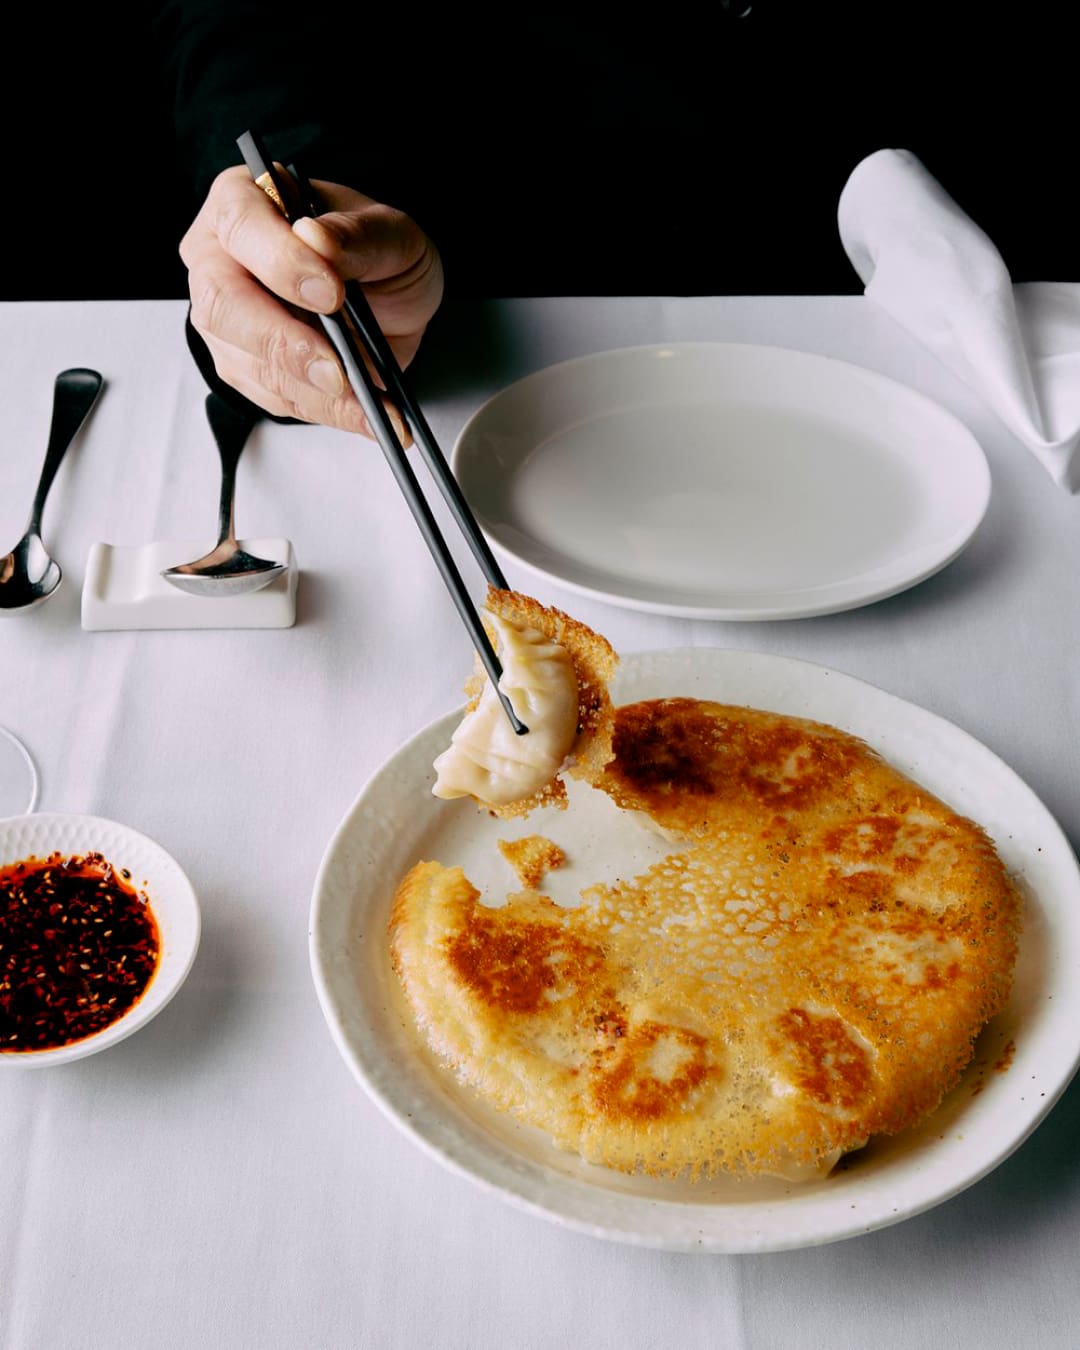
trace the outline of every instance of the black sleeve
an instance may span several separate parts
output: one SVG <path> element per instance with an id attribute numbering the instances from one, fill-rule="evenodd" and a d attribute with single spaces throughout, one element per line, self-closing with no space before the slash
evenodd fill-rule
<path id="1" fill-rule="evenodd" d="M 173 123 L 177 150 L 197 203 L 201 203 L 219 171 L 242 162 L 236 139 L 248 129 L 259 133 L 271 157 L 283 163 L 297 162 L 309 177 L 341 182 L 380 200 L 398 203 L 393 171 L 402 161 L 400 146 L 392 140 L 393 81 L 397 76 L 385 54 L 401 47 L 400 33 L 393 47 L 384 41 L 379 18 L 347 9 L 332 25 L 305 14 L 302 0 L 285 4 L 251 0 L 163 0 L 152 6 L 153 45 Z M 188 347 L 207 384 L 228 401 L 256 416 L 270 417 L 221 380 L 205 344 L 188 315 L 185 330 Z"/>
<path id="2" fill-rule="evenodd" d="M 371 71 L 362 75 L 342 59 L 342 40 L 332 27 L 305 16 L 303 3 L 256 3 L 252 0 L 163 0 L 153 8 L 153 41 L 171 109 L 178 150 L 200 201 L 221 169 L 242 162 L 235 141 L 245 130 L 259 131 L 274 159 L 302 161 L 309 175 L 341 181 L 377 197 L 385 167 L 377 139 L 365 137 L 356 91 L 363 89 L 365 106 L 377 107 L 385 97 L 381 63 L 370 60 Z M 363 50 L 380 43 L 365 17 Z"/>
<path id="3" fill-rule="evenodd" d="M 219 171 L 242 162 L 236 140 L 246 130 L 258 131 L 275 160 L 302 163 L 308 174 L 360 186 L 366 180 L 366 157 L 347 117 L 343 118 L 325 53 L 333 47 L 333 35 L 304 16 L 302 5 L 285 6 L 242 0 L 164 0 L 152 7 L 152 39 L 174 128 L 176 148 L 196 202 L 201 204 Z M 209 351 L 188 314 L 184 329 L 188 347 L 206 383 L 224 399 L 258 417 L 270 417 L 219 378 Z"/>
<path id="4" fill-rule="evenodd" d="M 756 294 L 854 293 L 862 289 L 837 236 L 836 207 L 845 180 L 862 156 L 886 145 L 912 150 L 998 245 L 1016 281 L 1076 275 L 1075 226 L 1066 204 L 1072 48 L 1060 7 L 1034 0 L 1019 13 L 972 6 L 957 24 L 897 1 L 833 0 L 826 6 L 755 0 L 744 19 L 725 6 L 687 26 L 666 16 L 649 26 L 556 0 L 508 15 L 465 5 L 406 16 L 388 6 L 340 7 L 329 25 L 306 12 L 304 0 L 158 0 L 154 25 L 181 154 L 200 195 L 222 167 L 239 161 L 235 140 L 247 128 L 259 130 L 276 159 L 299 159 L 308 175 L 341 182 L 408 212 L 440 248 L 449 296 Z"/>

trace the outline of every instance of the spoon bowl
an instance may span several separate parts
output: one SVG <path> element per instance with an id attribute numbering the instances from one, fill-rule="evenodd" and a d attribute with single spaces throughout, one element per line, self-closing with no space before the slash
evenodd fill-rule
<path id="1" fill-rule="evenodd" d="M 7 613 L 31 609 L 50 597 L 60 584 L 62 577 L 62 568 L 48 553 L 38 534 L 27 532 L 9 554 L 0 559 L 0 612 Z"/>
<path id="2" fill-rule="evenodd" d="M 104 383 L 102 376 L 94 370 L 76 368 L 60 372 L 55 381 L 51 428 L 48 446 L 26 531 L 11 551 L 0 557 L 0 615 L 8 615 L 32 609 L 47 599 L 56 591 L 62 579 L 62 568 L 49 554 L 41 538 L 41 521 L 46 499 L 56 473 L 67 450 L 95 403 Z"/>
<path id="3" fill-rule="evenodd" d="M 217 545 L 201 558 L 163 570 L 161 576 L 176 588 L 196 596 L 227 597 L 249 593 L 263 588 L 287 569 L 284 563 L 256 557 L 241 548 L 235 536 L 234 511 L 236 475 L 239 459 L 254 423 L 250 416 L 229 404 L 212 391 L 206 398 L 207 417 L 219 451 L 222 472 L 219 516 L 219 536 Z"/>
<path id="4" fill-rule="evenodd" d="M 201 559 L 166 570 L 161 574 L 176 587 L 190 594 L 222 596 L 250 593 L 267 585 L 285 570 L 285 564 L 255 556 L 228 542 L 224 545 L 219 545 Z"/>

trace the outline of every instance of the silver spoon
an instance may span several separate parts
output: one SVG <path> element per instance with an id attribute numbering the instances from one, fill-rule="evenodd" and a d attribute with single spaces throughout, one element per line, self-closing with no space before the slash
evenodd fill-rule
<path id="1" fill-rule="evenodd" d="M 81 367 L 62 371 L 55 379 L 52 419 L 47 450 L 25 533 L 10 553 L 0 558 L 0 615 L 23 611 L 39 604 L 55 592 L 62 579 L 62 570 L 46 549 L 41 538 L 41 523 L 45 502 L 55 476 L 67 450 L 92 408 L 104 384 L 103 378 L 98 372 Z"/>
<path id="2" fill-rule="evenodd" d="M 222 472 L 219 517 L 219 537 L 216 547 L 200 559 L 163 570 L 161 576 L 174 586 L 193 595 L 221 597 L 248 593 L 266 586 L 285 570 L 285 564 L 256 557 L 241 549 L 236 539 L 234 521 L 234 503 L 237 466 L 245 444 L 254 424 L 251 418 L 211 391 L 206 400 L 207 417 L 219 450 Z"/>

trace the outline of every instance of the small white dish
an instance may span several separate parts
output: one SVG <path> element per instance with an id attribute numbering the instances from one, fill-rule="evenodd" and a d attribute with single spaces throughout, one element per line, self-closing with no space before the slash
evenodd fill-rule
<path id="1" fill-rule="evenodd" d="M 146 1025 L 173 998 L 191 969 L 199 944 L 201 924 L 199 906 L 191 884 L 177 862 L 155 842 L 130 827 L 108 819 L 86 815 L 43 813 L 0 819 L 0 867 L 32 857 L 44 859 L 51 855 L 80 856 L 97 851 L 117 869 L 128 869 L 134 888 L 145 894 L 159 930 L 160 955 L 157 967 L 142 996 L 116 1022 L 81 1040 L 47 1050 L 0 1053 L 0 1071 L 67 1064 L 113 1046 Z"/>
<path id="2" fill-rule="evenodd" d="M 333 836 L 318 872 L 312 906 L 310 953 L 314 982 L 332 1038 L 353 1074 L 388 1117 L 424 1151 L 450 1169 L 521 1209 L 593 1236 L 631 1244 L 687 1252 L 744 1253 L 803 1248 L 874 1231 L 925 1211 L 973 1185 L 1018 1148 L 1058 1100 L 1080 1062 L 1080 868 L 1065 835 L 1031 789 L 993 753 L 958 726 L 851 676 L 795 659 L 756 653 L 701 648 L 627 655 L 612 691 L 618 703 L 677 694 L 757 707 L 831 723 L 862 737 L 895 766 L 986 828 L 1027 899 L 1013 993 L 1006 1009 L 983 1030 L 970 1068 L 938 1109 L 913 1129 L 877 1139 L 824 1180 L 794 1183 L 768 1178 L 740 1181 L 723 1177 L 695 1184 L 628 1175 L 591 1165 L 555 1147 L 545 1135 L 487 1106 L 430 1055 L 416 1032 L 389 960 L 387 924 L 396 884 L 420 857 L 460 865 L 482 894 L 497 902 L 518 885 L 496 846 L 496 839 L 540 832 L 564 848 L 569 864 L 546 877 L 544 891 L 559 903 L 574 903 L 584 885 L 639 873 L 669 850 L 665 842 L 634 825 L 602 794 L 571 782 L 569 811 L 535 811 L 523 822 L 498 821 L 466 801 L 444 802 L 431 796 L 432 763 L 460 720 L 461 709 L 431 724 L 399 749 L 367 784 Z"/>
<path id="3" fill-rule="evenodd" d="M 825 614 L 872 603 L 921 582 L 953 560 L 971 539 L 983 517 L 990 497 L 990 474 L 984 454 L 968 428 L 928 398 L 880 374 L 842 361 L 788 349 L 732 343 L 686 343 L 612 350 L 551 366 L 507 387 L 478 410 L 460 433 L 451 460 L 462 489 L 496 553 L 572 591 L 634 609 L 702 619 L 773 620 Z"/>

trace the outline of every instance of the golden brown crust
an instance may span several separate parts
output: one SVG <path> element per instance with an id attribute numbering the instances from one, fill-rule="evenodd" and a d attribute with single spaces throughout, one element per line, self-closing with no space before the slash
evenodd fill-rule
<path id="1" fill-rule="evenodd" d="M 546 873 L 562 866 L 566 860 L 565 852 L 553 841 L 541 835 L 530 835 L 514 840 L 498 840 L 497 845 L 501 853 L 515 870 L 522 885 L 529 890 L 538 889 Z"/>
<path id="2" fill-rule="evenodd" d="M 846 818 L 858 795 L 867 792 L 864 780 L 878 760 L 866 744 L 826 724 L 744 708 L 732 707 L 685 698 L 669 698 L 642 702 L 619 708 L 613 736 L 614 759 L 590 779 L 624 808 L 645 811 L 667 829 L 690 837 L 707 832 L 715 821 L 730 825 L 744 818 L 756 824 L 766 815 L 819 810 L 838 812 Z"/>
<path id="3" fill-rule="evenodd" d="M 977 1033 L 1008 997 L 1020 918 L 1019 897 L 986 833 L 891 767 L 859 739 L 824 724 L 689 699 L 666 699 L 619 708 L 614 722 L 615 759 L 595 777 L 620 806 L 642 811 L 689 842 L 636 879 L 586 889 L 581 907 L 564 909 L 532 891 L 517 893 L 500 909 L 485 907 L 460 870 L 418 863 L 399 888 L 391 925 L 391 951 L 409 1002 L 430 1044 L 480 1093 L 596 1163 L 659 1175 L 752 1174 L 820 1164 L 878 1134 L 900 1131 L 933 1110 L 967 1067 Z"/>

